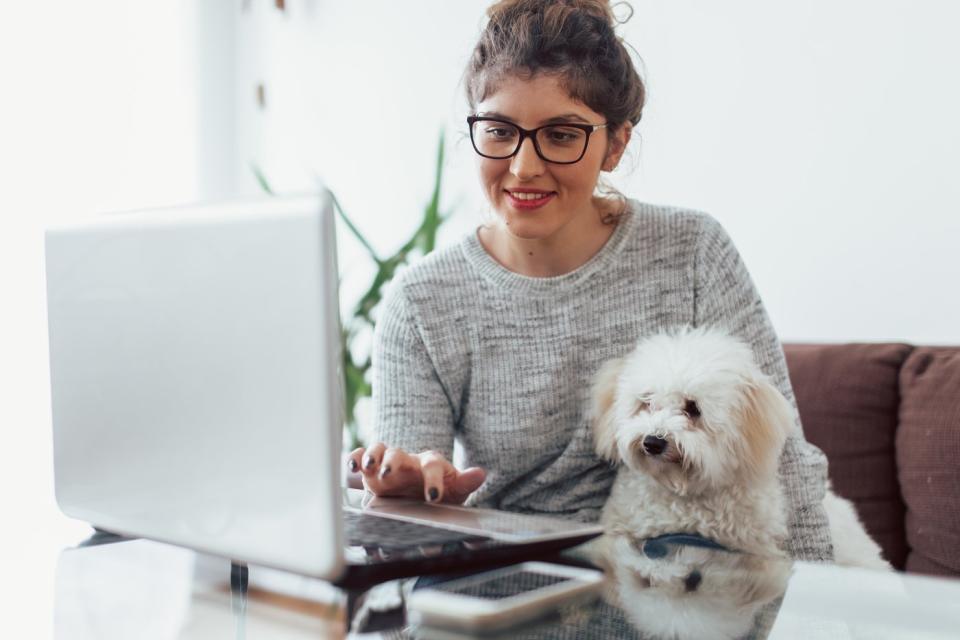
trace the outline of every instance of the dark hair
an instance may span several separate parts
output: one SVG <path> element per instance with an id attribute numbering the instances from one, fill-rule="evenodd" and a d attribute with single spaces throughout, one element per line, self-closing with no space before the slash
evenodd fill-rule
<path id="1" fill-rule="evenodd" d="M 500 0 L 488 9 L 488 21 L 472 54 L 464 76 L 467 99 L 471 109 L 495 91 L 503 78 L 510 75 L 531 76 L 542 73 L 555 74 L 571 96 L 605 117 L 612 131 L 626 123 L 638 124 L 645 99 L 645 87 L 624 44 L 614 31 L 617 21 L 609 2 L 605 0 Z"/>

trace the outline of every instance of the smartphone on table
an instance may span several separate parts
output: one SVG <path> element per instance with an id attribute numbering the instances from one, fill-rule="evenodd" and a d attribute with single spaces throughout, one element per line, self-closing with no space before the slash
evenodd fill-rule
<path id="1" fill-rule="evenodd" d="M 408 622 L 422 628 L 446 629 L 478 635 L 492 635 L 547 615 L 566 605 L 588 604 L 600 595 L 604 573 L 596 570 L 541 562 L 526 562 L 521 564 L 442 582 L 413 592 L 407 600 Z"/>

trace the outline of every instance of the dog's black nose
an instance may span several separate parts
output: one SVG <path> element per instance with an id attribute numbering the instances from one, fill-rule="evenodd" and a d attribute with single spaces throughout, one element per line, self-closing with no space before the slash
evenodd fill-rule
<path id="1" fill-rule="evenodd" d="M 667 441 L 665 439 L 655 436 L 646 436 L 642 442 L 644 450 L 651 455 L 659 455 L 664 451 L 667 445 Z"/>

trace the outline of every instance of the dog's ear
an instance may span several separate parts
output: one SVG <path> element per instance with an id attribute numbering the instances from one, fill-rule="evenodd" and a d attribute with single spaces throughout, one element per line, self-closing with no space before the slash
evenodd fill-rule
<path id="1" fill-rule="evenodd" d="M 743 459 L 746 469 L 757 476 L 768 477 L 776 472 L 780 456 L 787 438 L 794 428 L 794 416 L 792 407 L 786 399 L 764 375 L 747 386 L 743 405 L 742 430 Z"/>
<path id="2" fill-rule="evenodd" d="M 621 357 L 607 362 L 602 366 L 594 378 L 591 390 L 590 418 L 596 452 L 602 457 L 613 462 L 619 462 L 619 457 L 617 453 L 616 428 L 613 409 L 618 381 L 625 362 Z"/>

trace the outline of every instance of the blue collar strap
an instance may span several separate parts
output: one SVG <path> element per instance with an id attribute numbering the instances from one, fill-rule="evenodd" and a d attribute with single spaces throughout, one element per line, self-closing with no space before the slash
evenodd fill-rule
<path id="1" fill-rule="evenodd" d="M 721 551 L 730 552 L 727 548 L 712 540 L 696 534 L 682 533 L 669 533 L 644 540 L 642 548 L 644 555 L 652 559 L 659 559 L 664 557 L 668 554 L 670 545 L 699 547 Z"/>

